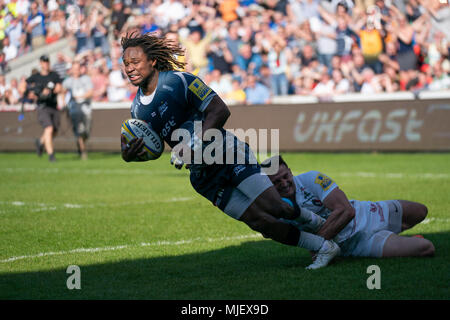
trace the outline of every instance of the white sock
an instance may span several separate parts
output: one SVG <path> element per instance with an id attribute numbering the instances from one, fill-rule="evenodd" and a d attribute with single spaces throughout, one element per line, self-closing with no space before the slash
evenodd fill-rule
<path id="1" fill-rule="evenodd" d="M 304 248 L 311 251 L 318 251 L 322 246 L 325 240 L 323 237 L 315 235 L 305 231 L 301 231 L 300 234 L 298 246 L 302 248 Z"/>

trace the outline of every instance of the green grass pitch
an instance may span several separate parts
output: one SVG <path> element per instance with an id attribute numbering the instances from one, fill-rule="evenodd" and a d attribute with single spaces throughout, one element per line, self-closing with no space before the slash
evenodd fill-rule
<path id="1" fill-rule="evenodd" d="M 351 199 L 370 200 L 404 199 L 422 202 L 429 207 L 427 220 L 403 234 L 410 235 L 421 234 L 435 243 L 436 256 L 432 258 L 398 258 L 392 259 L 338 258 L 329 267 L 313 271 L 304 270 L 311 261 L 307 250 L 285 246 L 263 238 L 243 224 L 228 217 L 196 193 L 189 184 L 188 170 L 178 171 L 169 165 L 169 154 L 165 154 L 158 160 L 145 163 L 124 163 L 118 154 L 91 153 L 88 161 L 81 161 L 73 154 L 57 154 L 58 162 L 52 163 L 31 153 L 1 153 L 0 161 L 0 299 L 271 299 L 450 299 L 450 154 L 306 153 L 283 153 L 295 174 L 310 170 L 320 170 L 334 179 Z M 381 272 L 381 289 L 368 290 L 366 283 L 369 276 L 366 269 L 371 265 L 379 265 Z M 69 275 L 66 271 L 69 265 L 79 265 L 81 289 L 68 290 L 66 283 Z"/>

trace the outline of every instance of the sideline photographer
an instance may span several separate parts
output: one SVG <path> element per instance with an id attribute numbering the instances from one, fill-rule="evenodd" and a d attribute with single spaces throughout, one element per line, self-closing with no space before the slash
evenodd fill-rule
<path id="1" fill-rule="evenodd" d="M 36 149 L 38 156 L 42 156 L 43 151 L 45 150 L 49 156 L 49 161 L 53 162 L 55 159 L 53 143 L 54 136 L 56 135 L 60 125 L 60 114 L 57 108 L 57 96 L 62 90 L 61 80 L 58 74 L 50 70 L 50 63 L 49 58 L 46 54 L 40 57 L 40 72 L 31 75 L 27 80 L 27 91 L 25 95 L 37 104 L 37 114 L 38 120 L 44 130 L 40 138 L 36 140 Z"/>

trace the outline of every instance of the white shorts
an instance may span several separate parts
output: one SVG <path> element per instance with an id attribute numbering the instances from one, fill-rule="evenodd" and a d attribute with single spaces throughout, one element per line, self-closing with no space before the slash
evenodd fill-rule
<path id="1" fill-rule="evenodd" d="M 225 208 L 224 207 L 224 212 L 231 217 L 239 220 L 248 207 L 254 202 L 257 197 L 267 189 L 273 185 L 267 175 L 259 173 L 257 173 L 250 176 L 244 180 L 235 188 L 233 188 L 230 198 Z"/>
<path id="2" fill-rule="evenodd" d="M 344 256 L 371 257 L 382 257 L 383 249 L 385 243 L 388 237 L 393 233 L 397 234 L 401 232 L 403 210 L 399 200 L 387 200 L 385 201 L 373 202 L 374 206 L 374 210 L 371 212 L 367 212 L 367 221 L 365 226 L 361 230 L 357 231 L 348 239 L 339 244 L 341 248 L 341 255 Z M 352 223 L 357 223 L 353 221 Z"/>

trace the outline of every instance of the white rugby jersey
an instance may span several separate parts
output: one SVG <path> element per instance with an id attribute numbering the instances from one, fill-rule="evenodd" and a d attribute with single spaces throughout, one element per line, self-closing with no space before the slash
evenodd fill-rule
<path id="1" fill-rule="evenodd" d="M 322 218 L 327 219 L 332 212 L 323 205 L 323 201 L 338 185 L 328 176 L 318 171 L 310 171 L 293 177 L 296 190 L 296 201 L 299 206 L 307 209 L 321 216 Z M 377 214 L 382 222 L 387 218 L 387 213 L 384 213 L 382 208 L 379 203 L 367 201 L 349 200 L 350 204 L 355 208 L 355 218 L 351 220 L 343 230 L 336 236 L 335 241 L 341 242 L 349 238 L 357 232 L 365 229 L 369 221 L 369 215 Z"/>

